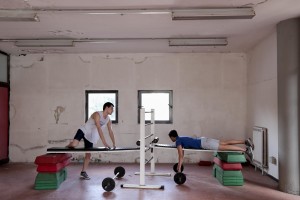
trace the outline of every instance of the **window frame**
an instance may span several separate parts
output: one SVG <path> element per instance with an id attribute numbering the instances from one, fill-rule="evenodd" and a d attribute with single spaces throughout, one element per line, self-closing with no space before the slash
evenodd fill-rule
<path id="1" fill-rule="evenodd" d="M 169 120 L 155 120 L 155 123 L 158 124 L 173 124 L 173 90 L 138 90 L 138 123 L 140 123 L 140 108 L 142 108 L 142 100 L 141 98 L 143 93 L 168 93 L 169 95 Z M 146 123 L 150 123 L 152 121 L 150 120 L 145 120 Z"/>
<path id="2" fill-rule="evenodd" d="M 114 106 L 114 111 L 116 118 L 115 120 L 110 119 L 113 124 L 117 124 L 118 122 L 118 90 L 86 90 L 85 93 L 85 100 L 86 98 L 85 107 L 85 121 L 87 121 L 90 116 L 88 116 L 89 104 L 88 106 L 89 98 L 88 100 L 89 94 L 95 94 L 108 93 L 112 93 L 116 95 L 116 102 Z"/>

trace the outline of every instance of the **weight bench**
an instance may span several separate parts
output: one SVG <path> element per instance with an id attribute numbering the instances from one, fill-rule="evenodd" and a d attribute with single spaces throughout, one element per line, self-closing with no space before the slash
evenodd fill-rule
<path id="1" fill-rule="evenodd" d="M 138 147 L 118 147 L 114 149 L 109 149 L 105 147 L 84 148 L 77 148 L 59 147 L 53 147 L 47 149 L 47 153 L 101 153 L 101 152 L 105 153 L 122 152 L 134 151 L 138 151 L 141 149 Z"/>

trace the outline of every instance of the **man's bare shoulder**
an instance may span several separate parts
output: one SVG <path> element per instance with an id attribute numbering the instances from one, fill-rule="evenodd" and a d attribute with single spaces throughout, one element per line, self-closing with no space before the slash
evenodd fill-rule
<path id="1" fill-rule="evenodd" d="M 99 120 L 100 116 L 99 113 L 97 111 L 95 112 L 91 115 L 92 120 L 93 119 L 97 119 L 98 118 Z"/>

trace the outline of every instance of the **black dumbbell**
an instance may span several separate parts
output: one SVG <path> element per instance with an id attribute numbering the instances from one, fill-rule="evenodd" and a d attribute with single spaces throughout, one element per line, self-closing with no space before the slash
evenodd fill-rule
<path id="1" fill-rule="evenodd" d="M 156 136 L 151 143 L 157 143 L 159 140 L 158 136 L 157 138 Z"/>
<path id="2" fill-rule="evenodd" d="M 184 173 L 182 173 L 184 169 L 184 167 L 182 164 L 180 171 L 182 172 L 178 172 L 177 167 L 178 167 L 178 163 L 176 163 L 175 165 L 174 163 L 173 170 L 177 173 L 174 175 L 174 179 L 175 183 L 177 183 L 179 185 L 184 184 L 186 180 L 186 177 Z"/>
<path id="3" fill-rule="evenodd" d="M 174 164 L 173 168 L 174 172 L 178 172 L 177 167 L 178 167 L 178 163 Z M 183 164 L 182 166 L 181 164 L 181 170 L 179 171 L 183 172 L 184 168 Z"/>
<path id="4" fill-rule="evenodd" d="M 120 178 L 124 176 L 125 174 L 125 169 L 123 167 L 119 166 L 120 167 L 116 167 L 114 171 L 115 176 L 112 178 L 108 177 L 103 180 L 102 182 L 102 186 L 104 190 L 110 192 L 108 191 L 112 191 L 115 187 L 115 183 L 114 179 L 116 178 Z"/>
<path id="5" fill-rule="evenodd" d="M 158 139 L 160 138 L 156 137 L 150 142 L 152 143 L 156 143 L 160 140 Z M 136 143 L 137 146 L 140 146 L 140 141 L 139 139 Z"/>
<path id="6" fill-rule="evenodd" d="M 136 143 L 137 146 L 140 146 L 140 141 L 139 139 Z"/>
<path id="7" fill-rule="evenodd" d="M 181 172 L 177 172 L 174 176 L 174 180 L 176 184 L 177 183 L 179 185 L 184 184 L 186 180 L 186 175 L 185 174 Z"/>

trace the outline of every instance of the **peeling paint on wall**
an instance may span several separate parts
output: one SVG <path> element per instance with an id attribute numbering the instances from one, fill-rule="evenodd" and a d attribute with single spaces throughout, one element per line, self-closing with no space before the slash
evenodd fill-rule
<path id="1" fill-rule="evenodd" d="M 149 57 L 148 56 L 144 57 L 146 56 L 140 58 L 136 58 L 124 57 L 116 57 L 118 56 L 111 57 L 111 55 L 107 55 L 103 58 L 105 59 L 109 59 L 124 60 L 129 60 L 133 62 L 135 64 L 141 64 L 148 60 Z"/>
<path id="2" fill-rule="evenodd" d="M 37 57 L 33 60 L 26 62 L 23 61 L 23 59 L 21 63 L 23 64 L 17 64 L 15 65 L 13 64 L 12 63 L 11 68 L 30 68 L 34 67 L 34 65 L 38 62 L 43 62 L 44 60 L 44 56 L 40 56 L 42 57 Z M 21 56 L 27 56 L 25 55 L 27 54 L 23 55 Z M 27 48 L 26 52 L 28 50 Z M 31 53 L 29 52 L 28 52 L 26 53 Z"/>
<path id="3" fill-rule="evenodd" d="M 73 36 L 75 37 L 80 36 L 84 34 L 83 32 L 74 32 L 70 30 L 53 30 L 48 32 L 52 34 L 55 36 L 65 36 L 63 37 Z"/>
<path id="4" fill-rule="evenodd" d="M 249 3 L 241 6 L 241 7 L 245 7 L 249 6 L 252 7 L 256 7 L 258 5 L 263 4 L 267 2 L 268 2 L 268 0 L 264 0 L 256 3 Z"/>
<path id="5" fill-rule="evenodd" d="M 44 145 L 40 146 L 36 146 L 25 149 L 20 146 L 21 145 L 14 144 L 10 144 L 10 146 L 15 147 L 19 149 L 24 153 L 31 150 L 42 149 L 46 148 L 48 146 Z"/>
<path id="6" fill-rule="evenodd" d="M 59 144 L 67 142 L 69 142 L 69 139 L 63 139 L 61 140 L 48 140 L 48 144 Z"/>
<path id="7" fill-rule="evenodd" d="M 136 61 L 133 63 L 137 64 L 141 64 L 145 62 L 148 58 L 149 57 L 144 57 L 144 59 L 140 61 Z"/>
<path id="8" fill-rule="evenodd" d="M 23 65 L 17 65 L 14 67 L 19 68 L 32 68 L 33 67 L 35 63 L 30 64 L 32 65 L 25 65 L 27 66 Z"/>
<path id="9" fill-rule="evenodd" d="M 84 63 L 91 63 L 91 58 L 86 56 L 78 55 L 80 56 L 78 56 L 80 60 Z"/>
<path id="10" fill-rule="evenodd" d="M 44 54 L 59 53 L 64 53 L 65 51 L 61 49 L 23 49 L 21 50 L 20 51 L 20 52 L 28 54 Z"/>
<path id="11" fill-rule="evenodd" d="M 59 120 L 61 113 L 63 113 L 65 110 L 65 108 L 61 106 L 57 106 L 57 107 L 54 111 L 54 116 L 56 123 L 57 125 Z"/>

